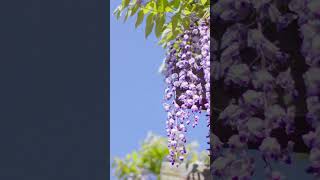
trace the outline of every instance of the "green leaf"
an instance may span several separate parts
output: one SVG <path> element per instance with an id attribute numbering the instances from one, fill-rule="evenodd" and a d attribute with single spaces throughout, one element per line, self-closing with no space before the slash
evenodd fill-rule
<path id="1" fill-rule="evenodd" d="M 185 16 L 187 17 L 183 18 L 181 22 L 184 28 L 187 29 L 189 28 L 190 24 L 190 17 L 189 16 Z"/>
<path id="2" fill-rule="evenodd" d="M 170 3 L 171 7 L 176 9 L 179 8 L 180 4 L 180 0 L 172 0 Z"/>
<path id="3" fill-rule="evenodd" d="M 209 18 L 210 16 L 210 8 L 206 8 L 205 10 L 205 14 L 202 16 L 205 18 Z"/>
<path id="4" fill-rule="evenodd" d="M 117 20 L 121 17 L 121 13 L 123 12 L 119 11 L 118 11 L 116 15 Z"/>
<path id="5" fill-rule="evenodd" d="M 173 33 L 176 29 L 178 24 L 179 14 L 175 14 L 172 18 L 171 21 L 172 27 L 172 31 Z"/>
<path id="6" fill-rule="evenodd" d="M 122 12 L 122 5 L 119 5 L 114 11 L 113 13 L 116 17 L 117 21 L 120 17 Z"/>
<path id="7" fill-rule="evenodd" d="M 128 154 L 126 156 L 126 160 L 130 160 L 131 156 L 132 155 Z"/>
<path id="8" fill-rule="evenodd" d="M 130 15 L 131 16 L 132 16 L 138 11 L 139 7 L 139 5 L 137 3 L 132 9 L 132 11 Z"/>
<path id="9" fill-rule="evenodd" d="M 202 5 L 205 5 L 207 2 L 207 0 L 201 0 Z"/>
<path id="10" fill-rule="evenodd" d="M 149 1 L 144 8 L 142 8 L 145 14 L 146 14 L 151 11 L 151 12 L 155 13 L 154 12 L 156 8 L 156 6 L 155 2 L 151 1 Z"/>
<path id="11" fill-rule="evenodd" d="M 135 24 L 135 28 L 137 28 L 143 21 L 144 17 L 144 13 L 141 9 L 138 14 L 137 19 Z"/>
<path id="12" fill-rule="evenodd" d="M 151 13 L 150 13 L 147 18 L 146 21 L 145 36 L 147 38 L 149 36 L 153 29 L 154 24 L 154 20 L 153 19 L 154 15 Z"/>
<path id="13" fill-rule="evenodd" d="M 168 3 L 167 0 L 157 0 L 157 4 L 156 2 L 158 12 L 162 13 L 163 12 L 164 12 L 166 7 Z"/>
<path id="14" fill-rule="evenodd" d="M 191 11 L 190 11 L 186 9 L 182 11 L 183 13 L 183 14 L 187 16 L 191 14 Z"/>
<path id="15" fill-rule="evenodd" d="M 131 0 L 122 0 L 122 7 L 125 8 L 129 5 L 130 1 Z"/>
<path id="16" fill-rule="evenodd" d="M 125 15 L 124 20 L 124 22 L 126 22 L 132 11 L 133 10 L 128 10 Z"/>
<path id="17" fill-rule="evenodd" d="M 130 2 L 130 0 L 122 0 L 122 7 L 124 8 L 128 7 L 128 6 Z"/>
<path id="18" fill-rule="evenodd" d="M 135 150 L 132 154 L 132 158 L 134 162 L 137 162 L 138 160 L 138 155 L 136 151 Z"/>
<path id="19" fill-rule="evenodd" d="M 115 15 L 120 11 L 121 11 L 121 5 L 119 5 L 113 12 L 114 16 Z"/>
<path id="20" fill-rule="evenodd" d="M 167 26 L 164 30 L 162 34 L 160 39 L 162 40 L 159 41 L 159 45 L 163 45 L 164 48 L 166 45 L 166 39 L 169 33 L 171 33 L 171 28 Z"/>
<path id="21" fill-rule="evenodd" d="M 163 31 L 165 22 L 166 18 L 165 20 L 165 15 L 160 15 L 160 17 L 158 16 L 156 21 L 156 25 L 155 32 L 157 38 L 159 38 L 161 35 Z"/>
<path id="22" fill-rule="evenodd" d="M 176 29 L 175 31 L 172 31 L 172 35 L 173 37 L 177 37 L 180 33 L 180 31 Z M 170 38 L 170 40 L 171 40 L 171 39 Z"/>
<path id="23" fill-rule="evenodd" d="M 165 39 L 165 43 L 167 42 L 169 42 L 175 38 L 172 32 L 170 31 L 167 35 Z M 167 45 L 165 44 L 165 45 Z"/>

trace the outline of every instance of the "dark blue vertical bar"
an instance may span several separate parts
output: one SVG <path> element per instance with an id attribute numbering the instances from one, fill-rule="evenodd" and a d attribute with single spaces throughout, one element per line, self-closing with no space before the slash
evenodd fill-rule
<path id="1" fill-rule="evenodd" d="M 109 97 L 108 78 L 108 51 L 109 35 L 108 30 L 109 14 L 108 1 L 98 0 L 61 0 L 49 1 L 31 0 L 29 1 L 0 1 L 0 8 L 0 98 L 0 140 L 1 144 L 0 155 L 0 179 L 13 180 L 17 179 L 34 180 L 60 180 L 64 179 L 73 180 L 94 180 L 107 179 L 108 165 L 108 123 L 107 117 Z"/>

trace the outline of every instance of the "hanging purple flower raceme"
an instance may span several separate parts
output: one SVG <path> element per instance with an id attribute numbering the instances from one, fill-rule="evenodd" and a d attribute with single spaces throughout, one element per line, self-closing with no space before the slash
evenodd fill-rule
<path id="1" fill-rule="evenodd" d="M 187 129 L 189 126 L 196 127 L 200 121 L 200 117 L 205 111 L 208 127 L 210 123 L 210 32 L 209 19 L 197 21 L 191 24 L 189 29 L 184 31 L 184 33 L 180 35 L 173 41 L 169 43 L 165 60 L 164 71 L 165 81 L 167 86 L 165 90 L 164 104 L 164 108 L 167 113 L 166 128 L 168 138 L 169 158 L 172 164 L 179 164 L 184 160 L 186 152 L 185 142 L 187 141 L 186 136 Z"/>
<path id="2" fill-rule="evenodd" d="M 217 27 L 213 33 L 214 45 L 212 68 L 215 83 L 223 92 L 224 97 L 215 98 L 215 105 L 214 109 L 219 116 L 215 121 L 217 127 L 232 131 L 232 136 L 225 135 L 218 129 L 213 136 L 223 139 L 222 144 L 226 147 L 221 150 L 221 146 L 212 146 L 212 175 L 218 179 L 251 179 L 255 170 L 255 160 L 249 152 L 249 147 L 258 150 L 261 157 L 266 163 L 265 169 L 267 179 L 284 179 L 283 175 L 272 167 L 272 162 L 290 164 L 294 143 L 274 136 L 277 131 L 286 136 L 291 136 L 294 132 L 295 128 L 296 106 L 295 99 L 298 94 L 291 67 L 294 59 L 289 52 L 283 48 L 284 44 L 279 34 L 297 19 L 297 15 L 285 9 L 287 1 L 225 0 L 227 1 L 216 1 L 212 4 L 213 8 L 213 17 Z M 232 168 L 236 163 L 239 167 L 245 167 L 243 171 L 239 168 Z M 311 77 L 310 82 L 314 83 L 318 80 Z M 214 94 L 218 97 L 219 91 Z"/>
<path id="3" fill-rule="evenodd" d="M 317 179 L 320 175 L 320 150 L 319 152 L 320 146 L 319 140 L 320 130 L 320 103 L 319 99 L 320 93 L 320 77 L 319 79 L 320 67 L 319 65 L 320 61 L 320 36 L 319 34 L 320 30 L 319 26 L 320 22 L 319 14 L 320 16 L 320 5 L 319 1 L 302 1 L 292 0 L 289 5 L 290 10 L 298 14 L 299 18 L 299 28 L 300 36 L 302 40 L 301 53 L 305 58 L 305 62 L 308 67 L 303 76 L 304 82 L 306 89 L 306 98 L 307 112 L 305 116 L 307 122 L 313 129 L 307 133 L 303 135 L 303 140 L 305 144 L 309 147 L 310 151 L 309 158 L 310 164 L 306 171 L 311 174 Z"/>

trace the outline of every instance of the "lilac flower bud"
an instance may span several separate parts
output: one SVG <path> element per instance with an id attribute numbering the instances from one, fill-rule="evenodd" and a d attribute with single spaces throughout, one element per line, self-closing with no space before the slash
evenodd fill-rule
<path id="1" fill-rule="evenodd" d="M 198 109 L 199 108 L 195 105 L 192 105 L 191 110 L 193 111 L 197 111 Z"/>
<path id="2" fill-rule="evenodd" d="M 166 103 L 163 104 L 165 111 L 169 111 L 170 109 L 170 105 Z"/>

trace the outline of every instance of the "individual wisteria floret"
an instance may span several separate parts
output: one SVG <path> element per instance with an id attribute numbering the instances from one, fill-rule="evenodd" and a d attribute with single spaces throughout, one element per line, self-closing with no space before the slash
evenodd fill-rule
<path id="1" fill-rule="evenodd" d="M 231 66 L 227 73 L 224 81 L 226 85 L 228 85 L 232 83 L 240 87 L 243 86 L 245 87 L 248 86 L 249 83 L 251 78 L 251 73 L 249 67 L 245 64 L 235 64 Z"/>
<path id="2" fill-rule="evenodd" d="M 245 92 L 239 100 L 239 104 L 249 112 L 254 112 L 258 110 L 260 110 L 264 108 L 265 102 L 264 93 L 262 92 L 257 91 L 253 90 L 249 90 Z"/>
<path id="3" fill-rule="evenodd" d="M 186 134 L 188 126 L 194 127 L 198 125 L 202 113 L 204 113 L 207 118 L 208 127 L 210 122 L 210 36 L 209 19 L 204 19 L 192 23 L 189 29 L 186 30 L 168 45 L 164 71 L 166 85 L 164 103 L 164 109 L 167 111 L 168 115 L 166 123 L 166 128 L 168 139 L 168 147 L 170 152 L 169 159 L 173 165 L 183 162 L 186 152 L 185 144 L 187 140 L 186 138 Z"/>
<path id="4" fill-rule="evenodd" d="M 319 77 L 320 72 L 320 68 L 314 67 L 313 67 L 309 69 L 303 76 L 307 89 L 307 94 L 308 96 L 312 96 L 319 95 L 320 89 L 320 75 Z"/>
<path id="5" fill-rule="evenodd" d="M 251 117 L 245 124 L 247 129 L 245 129 L 245 132 L 247 132 L 247 135 L 250 140 L 254 142 L 262 138 L 267 136 L 268 133 L 266 127 L 265 128 L 265 123 L 262 119 L 255 117 Z"/>
<path id="6" fill-rule="evenodd" d="M 243 155 L 235 154 L 231 152 L 227 152 L 223 155 L 220 155 L 219 157 L 215 159 L 211 166 L 211 170 L 214 176 L 225 179 L 242 179 L 247 180 L 251 179 L 252 176 L 254 171 L 254 159 L 245 155 Z"/>
<path id="7" fill-rule="evenodd" d="M 281 172 L 277 171 L 270 171 L 272 172 L 268 172 L 267 175 L 268 180 L 281 180 L 285 179 L 285 177 Z"/>
<path id="8" fill-rule="evenodd" d="M 252 83 L 255 89 L 261 89 L 265 91 L 269 91 L 273 89 L 275 84 L 274 83 L 274 77 L 266 70 L 259 70 L 261 71 L 254 72 Z"/>
<path id="9" fill-rule="evenodd" d="M 272 160 L 270 159 L 278 160 L 281 155 L 281 150 L 280 145 L 277 140 L 276 138 L 275 138 L 268 137 L 263 140 L 261 145 L 260 145 L 259 149 L 261 152 L 264 158 L 268 159 Z"/>
<path id="10" fill-rule="evenodd" d="M 276 79 L 276 84 L 281 87 L 284 91 L 284 102 L 287 106 L 288 105 L 293 102 L 293 101 L 298 95 L 298 93 L 296 89 L 295 88 L 295 84 L 291 74 L 291 70 L 289 67 L 286 71 L 282 72 L 280 72 Z"/>

